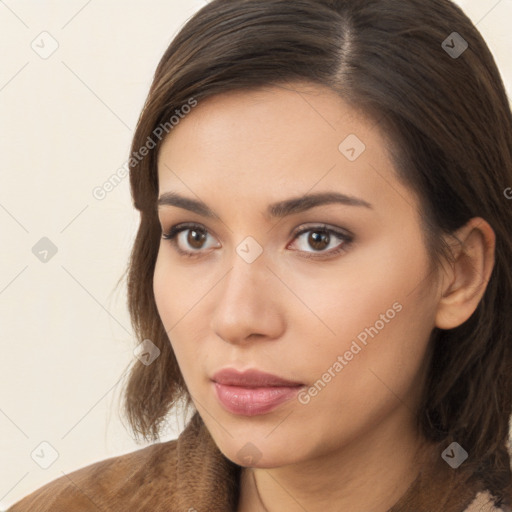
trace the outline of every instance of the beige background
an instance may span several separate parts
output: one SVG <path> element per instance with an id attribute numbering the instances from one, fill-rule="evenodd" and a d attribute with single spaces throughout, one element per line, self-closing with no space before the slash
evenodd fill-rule
<path id="1" fill-rule="evenodd" d="M 48 1 L 6 0 L 0 3 L 0 43 L 2 47 L 0 73 L 0 153 L 2 157 L 0 199 L 0 230 L 3 249 L 0 253 L 0 338 L 2 343 L 0 401 L 0 511 L 41 485 L 90 463 L 139 448 L 116 414 L 125 369 L 134 356 L 130 323 L 125 304 L 125 286 L 114 287 L 124 271 L 139 216 L 132 210 L 127 177 L 101 200 L 93 197 L 93 189 L 104 184 L 127 160 L 131 136 L 157 63 L 175 33 L 194 12 L 205 4 L 203 0 L 156 0 L 142 1 L 86 0 Z M 512 69 L 510 21 L 512 17 L 512 0 L 462 0 L 458 1 L 483 34 L 495 56 L 512 99 Z M 58 252 L 44 264 L 31 251 L 43 236 L 51 240 Z M 45 470 L 32 459 L 31 452 L 41 465 L 50 462 L 51 449 L 40 442 L 50 443 L 58 453 L 57 459 Z M 183 425 L 172 421 L 164 440 L 175 438 Z M 50 56 L 45 55 L 57 45 L 57 50 Z"/>

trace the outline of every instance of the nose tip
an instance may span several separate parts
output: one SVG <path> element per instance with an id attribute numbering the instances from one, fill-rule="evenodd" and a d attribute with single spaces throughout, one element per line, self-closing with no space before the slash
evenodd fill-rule
<path id="1" fill-rule="evenodd" d="M 211 322 L 211 329 L 221 338 L 228 342 L 235 343 L 260 340 L 266 338 L 279 336 L 284 324 L 278 303 L 278 281 L 259 256 L 248 263 L 244 257 L 248 255 L 254 256 L 255 250 L 252 240 L 247 240 L 248 251 L 244 254 L 245 244 L 239 244 L 243 255 L 235 259 L 233 265 L 224 277 L 224 282 L 218 288 L 218 297 Z"/>

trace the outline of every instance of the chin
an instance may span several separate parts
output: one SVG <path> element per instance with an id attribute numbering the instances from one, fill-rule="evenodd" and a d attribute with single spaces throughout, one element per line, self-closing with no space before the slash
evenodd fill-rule
<path id="1" fill-rule="evenodd" d="M 235 436 L 229 444 L 222 443 L 217 445 L 224 456 L 236 464 L 245 467 L 268 469 L 284 466 L 298 462 L 301 458 L 291 444 L 277 440 L 273 442 L 263 439 L 259 442 L 257 436 L 251 437 L 247 435 L 247 441 L 243 443 L 241 436 Z"/>

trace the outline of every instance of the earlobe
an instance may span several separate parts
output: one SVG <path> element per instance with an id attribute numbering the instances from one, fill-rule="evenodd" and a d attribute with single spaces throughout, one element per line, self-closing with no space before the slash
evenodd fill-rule
<path id="1" fill-rule="evenodd" d="M 495 232 L 483 218 L 474 217 L 455 233 L 453 249 L 453 260 L 447 263 L 449 267 L 443 285 L 436 315 L 436 327 L 443 329 L 452 329 L 464 323 L 474 312 L 484 294 L 494 266 L 495 240 Z"/>

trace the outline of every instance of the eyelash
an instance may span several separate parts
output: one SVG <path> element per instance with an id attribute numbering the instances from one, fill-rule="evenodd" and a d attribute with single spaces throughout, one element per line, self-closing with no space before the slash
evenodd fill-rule
<path id="1" fill-rule="evenodd" d="M 330 258 L 346 251 L 348 246 L 353 242 L 353 235 L 333 229 L 325 225 L 317 225 L 319 226 L 308 227 L 303 229 L 299 227 L 292 234 L 294 240 L 305 233 L 313 231 L 330 234 L 328 235 L 333 235 L 344 242 L 338 247 L 329 251 L 316 253 L 320 255 L 311 255 L 311 253 L 305 252 L 305 258 L 325 259 L 326 255 Z M 176 251 L 181 255 L 188 258 L 195 258 L 203 256 L 200 250 L 191 252 L 182 250 L 178 245 L 176 238 L 179 233 L 188 230 L 196 230 L 202 232 L 209 233 L 204 227 L 198 224 L 188 223 L 182 223 L 171 227 L 167 232 L 162 235 L 162 238 L 169 241 Z M 305 251 L 296 251 L 303 253 Z"/>

